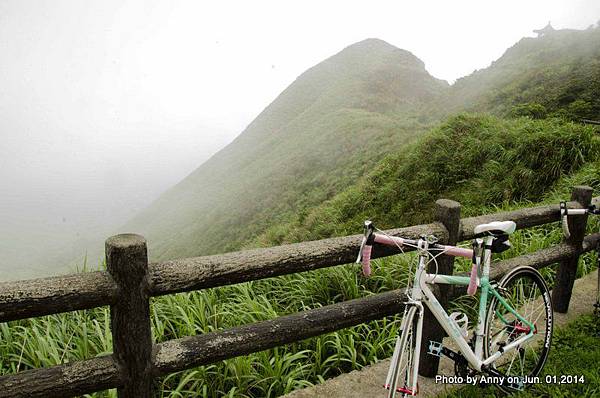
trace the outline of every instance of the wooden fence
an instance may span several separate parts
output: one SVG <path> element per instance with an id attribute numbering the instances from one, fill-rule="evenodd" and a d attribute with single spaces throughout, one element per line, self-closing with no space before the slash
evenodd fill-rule
<path id="1" fill-rule="evenodd" d="M 28 370 L 0 377 L 0 397 L 68 397 L 117 387 L 119 397 L 149 397 L 153 395 L 153 380 L 170 373 L 294 342 L 398 313 L 403 309 L 404 290 L 397 290 L 219 331 L 153 344 L 149 313 L 150 297 L 222 286 L 351 263 L 356 257 L 362 235 L 342 237 L 267 248 L 148 264 L 146 242 L 142 236 L 129 234 L 111 237 L 106 242 L 107 271 L 85 273 L 0 284 L 0 322 L 9 321 L 110 305 L 113 354 L 45 368 Z M 434 234 L 444 243 L 452 244 L 473 238 L 473 229 L 476 225 L 496 220 L 514 220 L 521 229 L 559 221 L 559 205 L 542 206 L 461 219 L 459 203 L 440 199 L 436 204 L 436 222 L 386 231 L 391 235 L 416 238 L 423 234 Z M 539 268 L 560 262 L 553 294 L 555 311 L 567 312 L 579 256 L 597 247 L 600 234 L 585 235 L 587 216 L 573 216 L 570 220 L 571 238 L 562 243 L 534 253 L 497 262 L 493 266 L 492 278 L 497 278 L 515 266 L 528 265 Z M 592 201 L 591 187 L 574 187 L 570 207 L 587 207 Z M 424 339 L 440 338 L 441 330 L 429 316 L 424 332 Z M 438 291 L 444 303 L 465 292 L 459 289 Z M 376 245 L 373 252 L 374 258 L 398 254 L 394 250 Z M 421 374 L 432 375 L 437 371 L 437 362 L 424 360 Z M 440 264 L 440 272 L 452 273 L 452 258 L 444 258 Z"/>

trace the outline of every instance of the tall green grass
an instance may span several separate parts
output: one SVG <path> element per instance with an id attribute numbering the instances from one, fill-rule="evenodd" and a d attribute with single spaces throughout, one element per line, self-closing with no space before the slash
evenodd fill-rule
<path id="1" fill-rule="evenodd" d="M 400 287 L 407 261 L 402 258 L 381 260 L 381 267 L 372 280 L 362 278 L 358 267 L 351 265 L 196 292 L 171 295 L 152 300 L 151 313 L 153 335 L 156 342 L 223 329 L 275 317 Z M 281 347 L 171 375 L 161 380 L 157 387 L 162 392 L 162 396 L 251 397 L 277 396 L 345 372 L 360 368 L 390 355 L 394 337 L 399 326 L 394 316 L 359 326 Z M 55 315 L 0 324 L 0 374 L 8 374 L 32 368 L 46 367 L 105 354 L 112 352 L 109 309 L 105 308 Z M 92 396 L 114 396 L 114 391 L 96 394 Z"/>

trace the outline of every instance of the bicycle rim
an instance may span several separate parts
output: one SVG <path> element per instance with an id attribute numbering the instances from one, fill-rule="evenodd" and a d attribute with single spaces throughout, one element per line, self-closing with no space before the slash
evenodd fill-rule
<path id="1" fill-rule="evenodd" d="M 494 369 L 505 376 L 510 377 L 514 380 L 521 380 L 516 384 L 510 384 L 498 385 L 502 389 L 510 392 L 521 389 L 532 382 L 533 378 L 539 374 L 545 363 L 550 349 L 552 334 L 552 305 L 549 291 L 543 279 L 537 270 L 530 267 L 519 267 L 506 275 L 499 283 L 498 291 L 505 301 L 520 314 L 522 318 L 534 325 L 534 336 L 521 344 L 515 349 L 503 355 L 493 365 Z M 529 326 L 503 306 L 498 299 L 494 297 L 488 310 L 485 332 L 484 349 L 485 356 L 488 357 L 503 349 L 507 345 L 531 332 Z"/>

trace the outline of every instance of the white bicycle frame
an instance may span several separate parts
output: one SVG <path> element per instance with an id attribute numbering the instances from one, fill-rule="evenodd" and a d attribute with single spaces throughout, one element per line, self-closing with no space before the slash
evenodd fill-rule
<path id="1" fill-rule="evenodd" d="M 414 370 L 412 378 L 414 385 L 410 387 L 413 392 L 417 391 L 417 380 L 420 350 L 422 337 L 423 307 L 423 300 L 427 306 L 448 335 L 456 342 L 460 351 L 473 369 L 480 371 L 534 336 L 534 326 L 520 315 L 502 298 L 489 281 L 489 274 L 491 259 L 491 251 L 490 246 L 494 238 L 491 236 L 483 238 L 484 247 L 489 247 L 483 250 L 483 269 L 480 277 L 477 281 L 477 285 L 481 290 L 478 321 L 475 332 L 475 346 L 473 351 L 458 325 L 452 320 L 436 298 L 429 286 L 434 284 L 469 285 L 470 277 L 443 275 L 437 275 L 426 273 L 426 267 L 428 255 L 428 242 L 423 239 L 419 239 L 419 259 L 409 299 L 406 303 L 405 316 L 411 307 L 416 307 L 416 315 L 418 319 L 415 337 Z M 483 343 L 487 302 L 487 298 L 489 293 L 496 297 L 503 306 L 529 327 L 529 332 L 503 347 L 503 348 L 487 358 L 483 358 Z M 393 365 L 397 360 L 398 350 L 395 351 L 385 385 L 395 387 L 395 375 L 392 371 Z M 407 326 L 406 324 L 406 315 L 401 322 L 401 335 L 397 337 L 396 347 L 401 347 Z"/>

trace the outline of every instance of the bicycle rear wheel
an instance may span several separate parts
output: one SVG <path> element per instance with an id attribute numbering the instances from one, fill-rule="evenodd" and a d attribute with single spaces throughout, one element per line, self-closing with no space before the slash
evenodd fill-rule
<path id="1" fill-rule="evenodd" d="M 390 398 L 414 396 L 417 392 L 418 364 L 419 347 L 417 347 L 417 340 L 419 319 L 416 306 L 412 306 L 405 311 L 402 323 L 402 327 L 401 334 L 398 336 L 394 353 L 391 361 L 385 386 L 389 391 L 387 397 Z"/>
<path id="2" fill-rule="evenodd" d="M 495 370 L 503 375 L 520 381 L 520 383 L 499 385 L 502 390 L 509 392 L 522 389 L 533 380 L 539 374 L 545 363 L 550 349 L 553 325 L 553 310 L 549 291 L 542 277 L 538 271 L 530 267 L 518 267 L 503 277 L 498 286 L 497 290 L 505 301 L 523 318 L 534 326 L 534 337 L 517 346 L 517 348 L 501 357 L 493 364 Z M 491 302 L 487 315 L 484 339 L 484 355 L 488 357 L 503 349 L 507 345 L 530 332 L 530 327 L 507 309 L 495 296 Z"/>

